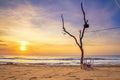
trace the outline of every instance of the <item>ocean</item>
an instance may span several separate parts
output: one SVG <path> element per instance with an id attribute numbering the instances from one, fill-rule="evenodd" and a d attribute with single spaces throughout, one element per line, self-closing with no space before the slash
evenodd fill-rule
<path id="1" fill-rule="evenodd" d="M 80 59 L 79 55 L 78 57 L 74 56 L 67 57 L 63 56 L 53 56 L 55 57 L 51 56 L 12 56 L 4 55 L 0 55 L 0 64 L 36 64 L 40 65 L 38 64 L 45 65 L 80 65 Z M 109 55 L 99 56 L 95 56 L 91 55 L 93 56 L 87 56 L 84 58 L 84 62 L 90 62 L 90 60 L 92 64 L 96 66 L 100 66 L 103 65 L 101 66 L 110 65 L 120 65 L 120 55 Z"/>

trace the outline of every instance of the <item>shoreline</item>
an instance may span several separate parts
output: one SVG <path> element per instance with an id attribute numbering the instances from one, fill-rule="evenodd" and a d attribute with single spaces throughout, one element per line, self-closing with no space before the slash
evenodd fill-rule
<path id="1" fill-rule="evenodd" d="M 53 65 L 47 64 L 43 64 L 39 63 L 41 64 L 37 63 L 8 63 L 6 64 L 0 64 L 1 65 L 20 65 L 33 66 L 76 66 L 77 67 L 82 65 Z M 120 67 L 120 63 L 119 65 L 110 65 L 112 64 L 106 65 L 95 65 L 93 64 L 94 67 Z"/>

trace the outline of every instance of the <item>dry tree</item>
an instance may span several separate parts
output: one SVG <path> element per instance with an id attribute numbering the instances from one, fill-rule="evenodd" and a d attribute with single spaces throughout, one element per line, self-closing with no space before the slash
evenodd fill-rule
<path id="1" fill-rule="evenodd" d="M 79 42 L 76 37 L 66 30 L 65 26 L 64 25 L 64 19 L 63 14 L 61 15 L 62 23 L 62 27 L 64 32 L 74 39 L 78 47 L 80 48 L 81 52 L 81 59 L 80 64 L 81 62 L 81 69 L 82 67 L 84 58 L 84 54 L 83 43 L 83 39 L 86 28 L 89 28 L 88 20 L 86 18 L 85 11 L 84 11 L 82 3 L 81 2 L 81 7 L 83 14 L 84 19 L 84 23 L 82 31 L 80 29 L 79 34 Z"/>

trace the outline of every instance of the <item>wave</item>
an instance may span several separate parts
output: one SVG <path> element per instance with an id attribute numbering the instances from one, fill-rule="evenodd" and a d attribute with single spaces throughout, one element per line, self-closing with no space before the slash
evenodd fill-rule
<path id="1" fill-rule="evenodd" d="M 40 57 L 36 56 L 38 57 L 32 56 L 26 56 L 28 57 L 20 56 L 0 56 L 0 64 L 38 64 L 53 65 L 80 65 L 80 58 L 76 57 Z M 97 65 L 107 65 L 109 64 L 114 65 L 112 64 L 117 65 L 115 64 L 119 65 L 120 65 L 120 56 L 116 56 L 112 57 L 111 56 L 103 57 L 99 56 L 101 57 L 85 57 L 84 60 L 92 60 L 90 59 L 94 60 L 94 64 Z"/>
<path id="2" fill-rule="evenodd" d="M 19 59 L 26 60 L 80 60 L 80 58 L 63 58 L 65 57 L 61 58 L 23 58 L 19 57 L 16 57 L 12 58 L 0 58 L 1 59 L 6 59 L 15 60 Z M 90 59 L 95 60 L 120 60 L 120 58 L 118 58 L 114 57 L 116 58 L 84 58 L 84 60 L 92 60 Z"/>

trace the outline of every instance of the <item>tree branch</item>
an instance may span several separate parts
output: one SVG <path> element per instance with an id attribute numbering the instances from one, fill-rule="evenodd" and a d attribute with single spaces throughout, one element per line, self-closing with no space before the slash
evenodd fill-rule
<path id="1" fill-rule="evenodd" d="M 80 45 L 77 40 L 76 37 L 67 31 L 64 26 L 64 19 L 62 14 L 61 16 L 63 28 L 63 31 L 73 38 L 78 46 L 80 47 Z"/>
<path id="2" fill-rule="evenodd" d="M 84 19 L 84 27 L 82 31 L 82 33 L 80 39 L 80 45 L 82 48 L 82 40 L 84 36 L 85 29 L 89 27 L 89 24 L 87 24 L 88 22 L 88 20 L 86 20 L 85 12 L 83 8 L 82 1 L 81 3 L 81 8 L 83 13 Z"/>
<path id="3" fill-rule="evenodd" d="M 83 8 L 82 1 L 81 3 L 81 8 L 83 13 L 84 19 L 84 23 L 87 24 L 88 20 L 86 20 L 85 13 L 84 9 Z"/>
<path id="4" fill-rule="evenodd" d="M 81 29 L 79 32 L 79 36 L 80 44 L 80 49 L 82 46 L 81 47 L 82 44 L 81 33 Z"/>
<path id="5" fill-rule="evenodd" d="M 82 31 L 81 37 L 80 38 L 82 39 L 84 35 L 85 30 L 85 26 Z"/>

